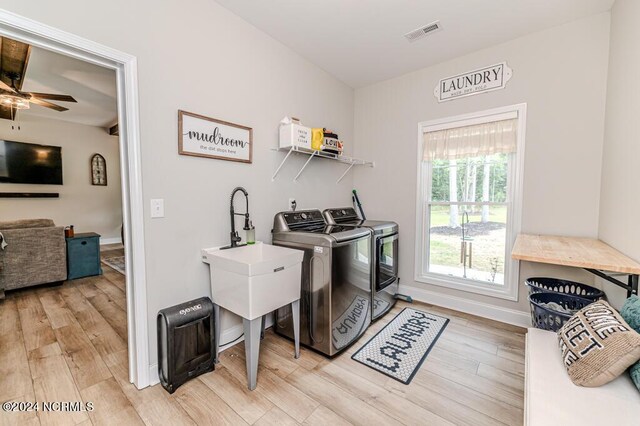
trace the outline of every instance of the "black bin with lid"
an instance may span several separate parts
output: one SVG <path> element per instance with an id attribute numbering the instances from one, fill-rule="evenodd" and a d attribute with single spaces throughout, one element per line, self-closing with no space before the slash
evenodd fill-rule
<path id="1" fill-rule="evenodd" d="M 173 393 L 181 385 L 192 378 L 215 369 L 215 350 L 214 341 L 215 335 L 213 302 L 207 297 L 203 297 L 171 307 L 159 311 L 157 318 L 158 348 L 158 372 L 161 384 L 169 393 Z"/>

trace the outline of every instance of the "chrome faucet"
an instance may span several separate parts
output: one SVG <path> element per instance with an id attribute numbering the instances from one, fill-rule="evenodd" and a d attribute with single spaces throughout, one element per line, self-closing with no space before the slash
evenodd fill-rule
<path id="1" fill-rule="evenodd" d="M 249 221 L 248 193 L 243 187 L 237 187 L 231 192 L 230 203 L 230 217 L 231 221 L 230 244 L 229 248 L 237 247 L 239 242 L 242 240 L 235 228 L 235 217 L 236 215 L 245 217 L 245 223 L 243 229 L 250 230 Z M 243 193 L 245 197 L 246 201 L 246 213 L 235 213 L 234 206 L 234 198 L 235 194 L 239 191 Z"/>

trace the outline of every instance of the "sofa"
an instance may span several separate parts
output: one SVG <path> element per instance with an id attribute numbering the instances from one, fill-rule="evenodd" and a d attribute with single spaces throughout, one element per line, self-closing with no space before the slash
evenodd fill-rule
<path id="1" fill-rule="evenodd" d="M 611 382 L 599 387 L 579 387 L 572 383 L 565 369 L 558 344 L 558 335 L 554 332 L 530 328 L 526 336 L 525 397 L 525 426 L 570 426 L 601 425 L 634 426 L 640 425 L 640 392 L 636 389 L 626 372 Z"/>
<path id="2" fill-rule="evenodd" d="M 48 283 L 55 283 L 64 281 L 67 277 L 66 252 L 66 245 L 63 227 L 55 225 L 51 219 L 27 219 L 29 220 L 0 221 L 0 231 L 5 243 L 0 251 L 0 299 L 4 298 L 5 291 Z"/>

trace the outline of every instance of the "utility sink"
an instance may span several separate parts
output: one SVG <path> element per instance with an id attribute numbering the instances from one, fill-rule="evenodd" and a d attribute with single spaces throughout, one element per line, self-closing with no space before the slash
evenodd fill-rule
<path id="1" fill-rule="evenodd" d="M 301 265 L 304 255 L 303 251 L 266 244 L 259 242 L 255 244 L 226 249 L 212 248 L 202 250 L 202 261 L 210 265 L 212 297 L 213 303 L 230 311 L 246 319 L 253 320 L 299 299 L 301 286 Z"/>

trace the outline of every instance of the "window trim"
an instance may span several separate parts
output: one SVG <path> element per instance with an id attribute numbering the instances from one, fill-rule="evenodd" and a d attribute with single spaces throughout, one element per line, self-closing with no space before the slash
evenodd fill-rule
<path id="1" fill-rule="evenodd" d="M 510 252 L 521 229 L 522 219 L 522 205 L 527 103 L 518 104 L 435 120 L 431 120 L 418 123 L 417 163 L 416 224 L 415 263 L 415 281 L 467 292 L 514 301 L 518 301 L 519 279 L 519 262 L 510 258 Z M 428 254 L 428 235 L 424 231 L 428 229 L 428 219 L 426 213 L 429 202 L 427 191 L 431 184 L 425 184 L 431 177 L 431 163 L 423 162 L 424 148 L 424 132 L 434 131 L 507 119 L 518 118 L 517 151 L 509 161 L 508 180 L 511 185 L 509 189 L 508 223 L 506 239 L 505 266 L 505 284 L 498 287 L 492 284 L 433 273 L 425 272 L 425 249 Z"/>

